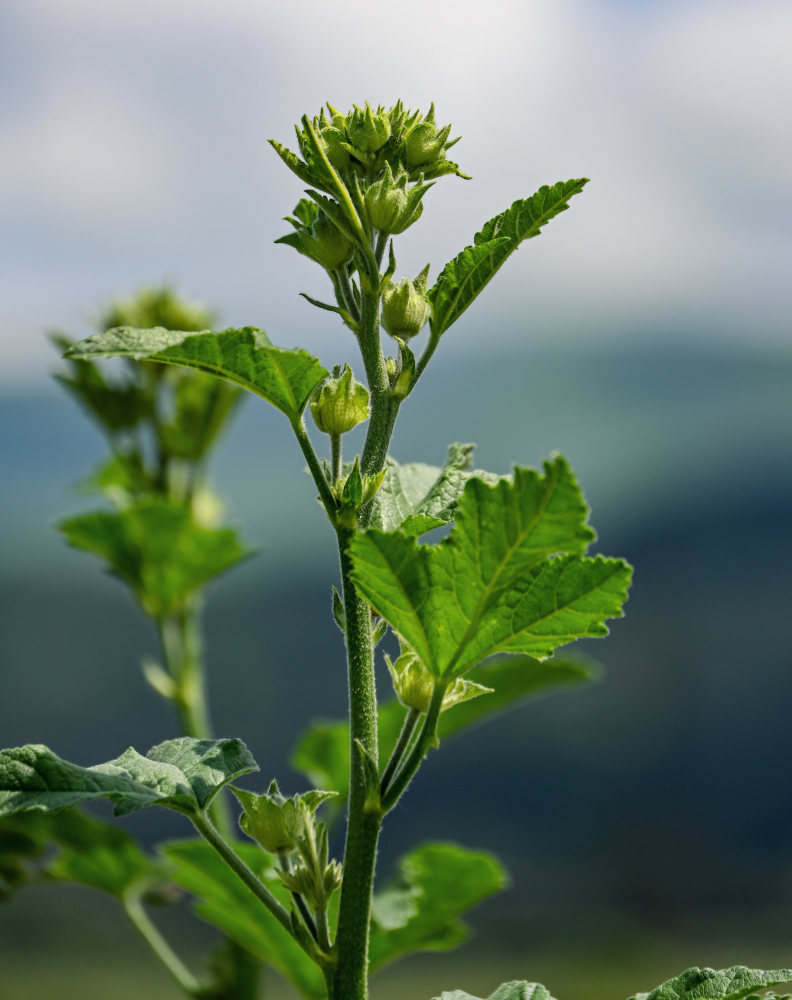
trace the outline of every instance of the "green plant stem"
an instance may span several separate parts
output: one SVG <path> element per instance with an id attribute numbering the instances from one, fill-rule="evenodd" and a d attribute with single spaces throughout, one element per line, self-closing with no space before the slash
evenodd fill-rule
<path id="1" fill-rule="evenodd" d="M 382 797 L 382 807 L 383 813 L 388 812 L 396 804 L 417 771 L 430 748 L 437 745 L 437 727 L 446 690 L 446 684 L 436 682 L 429 708 L 424 721 L 418 740 L 401 768 L 393 779 L 387 791 Z"/>
<path id="2" fill-rule="evenodd" d="M 302 895 L 293 891 L 291 891 L 291 897 L 306 926 L 314 939 L 318 941 L 318 936 L 316 924 Z M 288 874 L 291 870 L 291 866 L 287 851 L 279 851 L 279 859 L 282 870 Z"/>
<path id="3" fill-rule="evenodd" d="M 130 921 L 157 957 L 183 990 L 189 995 L 196 996 L 201 988 L 201 984 L 185 965 L 166 940 L 146 912 L 139 895 L 131 891 L 123 896 L 122 903 L 124 910 Z"/>
<path id="4" fill-rule="evenodd" d="M 200 814 L 190 814 L 190 818 L 200 834 L 218 854 L 221 858 L 288 932 L 301 946 L 311 958 L 319 964 L 323 964 L 323 956 L 295 935 L 290 916 L 288 912 L 264 884 L 236 853 L 233 849 L 222 837 L 207 817 Z"/>
<path id="5" fill-rule="evenodd" d="M 438 346 L 440 342 L 440 336 L 435 337 L 433 333 L 430 333 L 430 337 L 418 362 L 410 388 L 410 392 L 414 388 Z"/>
<path id="6" fill-rule="evenodd" d="M 292 424 L 295 435 L 305 458 L 312 476 L 319 492 L 321 500 L 330 520 L 334 525 L 337 508 L 335 500 L 324 472 L 308 436 L 304 422 L 301 418 Z"/>
<path id="7" fill-rule="evenodd" d="M 411 741 L 421 713 L 416 709 L 410 708 L 405 715 L 402 727 L 397 742 L 394 747 L 386 767 L 382 775 L 380 787 L 381 795 L 385 795 L 389 785 L 394 776 Z"/>
<path id="8" fill-rule="evenodd" d="M 331 444 L 331 469 L 332 481 L 334 484 L 339 480 L 342 470 L 342 439 L 340 434 L 333 434 L 330 436 Z"/>

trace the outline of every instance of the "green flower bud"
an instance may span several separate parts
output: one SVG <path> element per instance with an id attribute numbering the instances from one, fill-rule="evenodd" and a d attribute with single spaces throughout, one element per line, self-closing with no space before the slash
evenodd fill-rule
<path id="1" fill-rule="evenodd" d="M 408 651 L 399 656 L 394 664 L 386 655 L 386 661 L 397 697 L 407 707 L 423 713 L 428 712 L 435 685 L 435 679 L 414 653 Z M 462 702 L 493 691 L 477 683 L 457 678 L 446 690 L 441 706 L 442 712 Z"/>
<path id="2" fill-rule="evenodd" d="M 313 417 L 319 431 L 333 435 L 344 434 L 369 417 L 369 393 L 365 386 L 355 380 L 351 368 L 347 364 L 341 376 L 329 377 L 316 390 L 310 404 Z"/>
<path id="3" fill-rule="evenodd" d="M 392 234 L 400 234 L 419 218 L 422 212 L 422 197 L 430 185 L 420 185 L 407 190 L 408 175 L 401 167 L 394 177 L 390 165 L 386 163 L 383 175 L 379 180 L 370 185 L 365 194 L 365 204 L 369 222 L 375 229 Z"/>
<path id="4" fill-rule="evenodd" d="M 320 211 L 311 228 L 301 228 L 297 234 L 301 251 L 327 270 L 334 270 L 351 259 L 354 249 L 352 242 Z"/>
<path id="5" fill-rule="evenodd" d="M 406 278 L 397 284 L 389 283 L 383 291 L 382 301 L 381 322 L 386 331 L 395 338 L 406 340 L 418 334 L 429 320 L 431 311 L 426 295 L 429 265 L 412 281 Z"/>
<path id="6" fill-rule="evenodd" d="M 445 159 L 445 147 L 451 128 L 450 124 L 439 131 L 434 122 L 433 107 L 424 121 L 418 124 L 408 133 L 405 143 L 405 158 L 409 167 L 413 168 L 426 165 L 435 161 Z"/>
<path id="7" fill-rule="evenodd" d="M 350 159 L 350 154 L 344 145 L 345 141 L 345 135 L 335 127 L 328 127 L 321 132 L 321 141 L 328 159 L 332 165 L 337 170 L 343 170 L 349 165 Z"/>
<path id="8" fill-rule="evenodd" d="M 375 114 L 367 102 L 364 111 L 356 107 L 347 126 L 347 133 L 351 144 L 362 152 L 367 153 L 373 153 L 382 148 L 391 136 L 391 123 L 380 107 Z"/>

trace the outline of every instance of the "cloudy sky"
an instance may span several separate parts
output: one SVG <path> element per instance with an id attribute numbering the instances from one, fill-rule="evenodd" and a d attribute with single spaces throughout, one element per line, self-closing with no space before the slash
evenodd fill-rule
<path id="1" fill-rule="evenodd" d="M 459 161 L 474 181 L 444 178 L 430 194 L 422 221 L 397 243 L 400 273 L 416 273 L 429 259 L 436 270 L 468 242 L 484 220 L 543 184 L 585 174 L 593 183 L 539 239 L 526 244 L 455 332 L 449 351 L 469 350 L 484 334 L 491 342 L 670 337 L 770 349 L 788 344 L 792 322 L 789 287 L 792 258 L 792 128 L 790 124 L 792 7 L 788 0 L 494 0 L 488 5 L 460 0 L 402 0 L 398 3 L 242 0 L 6 0 L 0 8 L 0 328 L 4 359 L 0 381 L 7 388 L 37 384 L 52 360 L 41 331 L 57 327 L 85 335 L 100 305 L 147 282 L 170 279 L 189 295 L 217 306 L 225 323 L 262 325 L 282 347 L 303 343 L 331 363 L 342 358 L 346 335 L 329 315 L 315 313 L 296 293 L 326 294 L 323 274 L 289 248 L 273 245 L 302 189 L 266 144 L 269 137 L 292 143 L 292 123 L 327 100 L 343 108 L 367 100 L 425 108 L 434 99 L 440 122 L 453 121 Z"/>

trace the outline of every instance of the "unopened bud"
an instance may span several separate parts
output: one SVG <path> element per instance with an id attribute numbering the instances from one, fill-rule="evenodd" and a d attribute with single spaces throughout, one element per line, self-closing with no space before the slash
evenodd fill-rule
<path id="1" fill-rule="evenodd" d="M 369 221 L 373 228 L 391 234 L 400 234 L 420 217 L 423 207 L 421 200 L 429 185 L 420 185 L 407 190 L 408 175 L 401 167 L 394 177 L 390 165 L 386 163 L 382 177 L 368 188 L 365 195 L 365 204 Z"/>
<path id="2" fill-rule="evenodd" d="M 356 107 L 347 125 L 347 131 L 351 145 L 365 153 L 373 153 L 382 148 L 391 136 L 391 126 L 387 116 L 379 109 L 375 114 L 367 102 L 364 111 Z"/>
<path id="3" fill-rule="evenodd" d="M 433 106 L 425 120 L 417 124 L 407 135 L 405 145 L 405 156 L 408 166 L 414 168 L 426 165 L 440 159 L 445 159 L 445 146 L 452 126 L 447 126 L 442 129 L 437 129 L 434 120 Z"/>
<path id="4" fill-rule="evenodd" d="M 321 211 L 310 228 L 304 228 L 299 230 L 298 234 L 301 251 L 327 270 L 334 270 L 351 259 L 355 248 L 352 243 Z"/>
<path id="5" fill-rule="evenodd" d="M 339 377 L 328 377 L 315 392 L 311 404 L 311 412 L 317 427 L 320 431 L 333 435 L 344 434 L 369 417 L 369 393 L 365 386 L 354 379 L 351 368 L 347 364 Z"/>
<path id="6" fill-rule="evenodd" d="M 430 318 L 431 309 L 426 295 L 429 265 L 412 281 L 406 278 L 397 284 L 389 284 L 383 292 L 381 322 L 386 331 L 395 338 L 407 340 L 420 332 Z"/>

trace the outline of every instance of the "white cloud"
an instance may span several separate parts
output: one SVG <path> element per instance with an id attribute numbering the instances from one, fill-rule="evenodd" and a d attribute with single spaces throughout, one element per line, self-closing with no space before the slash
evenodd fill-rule
<path id="1" fill-rule="evenodd" d="M 55 313 L 72 328 L 95 302 L 162 276 L 178 278 L 189 292 L 217 302 L 229 320 L 261 322 L 289 344 L 309 326 L 308 347 L 328 344 L 322 325 L 295 296 L 301 288 L 322 294 L 323 278 L 295 255 L 271 243 L 301 190 L 264 142 L 269 134 L 290 142 L 292 121 L 327 98 L 343 106 L 368 97 L 423 107 L 431 98 L 465 137 L 454 152 L 477 181 L 443 180 L 431 194 L 424 222 L 404 238 L 399 270 L 414 273 L 429 259 L 440 265 L 491 215 L 542 183 L 585 173 L 593 178 L 589 190 L 506 270 L 472 319 L 483 322 L 494 309 L 502 320 L 528 313 L 536 329 L 561 337 L 664 324 L 739 333 L 750 321 L 755 337 L 777 338 L 790 319 L 783 263 L 790 247 L 785 221 L 792 205 L 785 175 L 792 151 L 786 106 L 792 80 L 785 45 L 792 32 L 792 9 L 785 0 L 760 0 L 750 5 L 727 0 L 639 6 L 577 0 L 490 3 L 405 0 L 395 10 L 344 0 L 332 4 L 306 0 L 295 6 L 236 0 L 219 4 L 180 0 L 78 0 L 30 0 L 12 13 L 5 42 L 15 57 L 0 66 L 0 82 L 11 101 L 0 113 L 0 205 L 5 262 L 0 287 L 14 330 L 4 321 L 0 338 L 13 338 L 11 370 L 25 374 L 36 361 L 29 346 Z M 472 327 L 455 338 L 461 346 L 475 337 Z"/>

